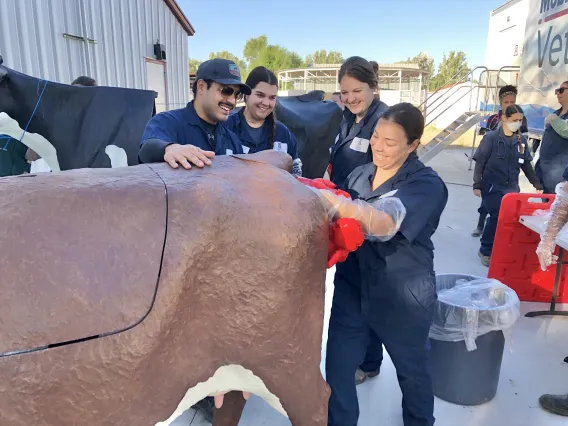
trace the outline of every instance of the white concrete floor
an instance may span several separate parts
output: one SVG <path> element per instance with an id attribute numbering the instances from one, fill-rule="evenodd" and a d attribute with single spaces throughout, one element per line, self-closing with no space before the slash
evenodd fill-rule
<path id="1" fill-rule="evenodd" d="M 435 399 L 436 426 L 568 426 L 568 418 L 550 415 L 539 407 L 538 398 L 543 393 L 568 393 L 568 365 L 562 361 L 568 354 L 568 318 L 556 317 L 527 318 L 522 316 L 514 327 L 511 340 L 505 351 L 497 396 L 489 403 L 474 407 L 459 406 Z M 448 185 L 450 195 L 448 204 L 434 238 L 436 273 L 464 273 L 486 277 L 487 268 L 480 264 L 478 257 L 479 240 L 469 235 L 476 224 L 479 199 L 473 196 L 471 188 L 472 172 L 467 170 L 469 165 L 463 149 L 444 151 L 429 164 L 436 169 Z M 358 391 L 361 414 L 359 421 L 359 426 L 402 426 L 401 405 L 401 395 L 393 365 L 387 355 L 379 376 L 359 386 Z M 281 426 L 290 425 L 289 421 L 258 398 L 252 397 L 247 404 L 239 426 Z M 176 420 L 174 426 L 208 426 L 200 414 L 189 410 Z M 328 318 L 333 288 L 333 269 L 328 271 L 326 303 L 326 325 Z M 547 309 L 548 305 L 536 303 L 522 303 L 522 313 L 535 310 Z M 524 177 L 521 185 L 524 191 L 533 191 Z M 324 349 L 327 336 L 327 327 L 324 331 Z M 322 350 L 322 374 L 325 354 Z M 558 308 L 568 309 L 567 305 Z"/>

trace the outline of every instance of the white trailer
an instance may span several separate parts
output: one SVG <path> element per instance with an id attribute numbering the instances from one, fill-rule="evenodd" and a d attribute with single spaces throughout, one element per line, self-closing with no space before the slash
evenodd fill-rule
<path id="1" fill-rule="evenodd" d="M 530 136 L 536 139 L 541 139 L 544 129 L 544 118 L 559 107 L 554 91 L 563 82 L 568 80 L 568 0 L 528 0 L 528 13 L 526 24 L 524 43 L 521 59 L 521 66 L 518 85 L 519 93 L 517 103 L 521 105 L 527 117 Z"/>

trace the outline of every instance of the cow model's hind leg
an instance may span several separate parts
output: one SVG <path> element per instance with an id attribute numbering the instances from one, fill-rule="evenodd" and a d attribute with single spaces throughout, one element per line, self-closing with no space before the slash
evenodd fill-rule
<path id="1" fill-rule="evenodd" d="M 328 402 L 330 391 L 328 386 L 321 375 L 320 370 L 318 365 L 308 371 L 304 368 L 292 364 L 286 367 L 280 363 L 277 373 L 272 372 L 272 388 L 275 394 L 279 399 L 293 426 L 327 426 L 328 414 Z"/>
<path id="2" fill-rule="evenodd" d="M 243 396 L 242 392 L 233 391 L 224 395 L 224 399 L 222 407 L 218 409 L 215 409 L 214 415 L 213 426 L 238 426 L 246 401 Z"/>

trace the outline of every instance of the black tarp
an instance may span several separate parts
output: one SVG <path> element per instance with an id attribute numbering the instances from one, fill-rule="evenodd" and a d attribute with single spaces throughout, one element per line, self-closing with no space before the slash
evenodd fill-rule
<path id="1" fill-rule="evenodd" d="M 342 116 L 342 111 L 336 103 L 329 101 L 324 101 L 324 91 L 314 91 L 304 95 L 277 98 L 276 117 L 287 126 L 297 139 L 299 156 L 303 164 L 303 176 L 312 179 L 324 176 L 330 157 L 330 148 L 333 144 L 338 133 Z"/>
<path id="2" fill-rule="evenodd" d="M 17 121 L 20 127 L 30 133 L 37 133 L 43 136 L 55 147 L 60 168 L 64 170 L 84 168 L 111 167 L 110 159 L 105 152 L 107 145 L 114 145 L 126 151 L 128 165 L 138 164 L 138 149 L 146 125 L 153 115 L 156 93 L 151 91 L 110 87 L 81 87 L 45 81 L 15 71 L 3 66 L 0 61 L 0 112 L 4 112 Z"/>

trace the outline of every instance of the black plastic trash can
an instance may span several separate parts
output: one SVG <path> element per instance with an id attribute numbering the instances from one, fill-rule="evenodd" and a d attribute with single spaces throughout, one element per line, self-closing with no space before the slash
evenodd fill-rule
<path id="1" fill-rule="evenodd" d="M 505 343 L 504 332 L 508 332 L 520 316 L 520 302 L 517 295 L 513 290 L 496 280 L 466 275 L 446 274 L 436 276 L 438 298 L 432 327 L 430 331 L 432 380 L 434 395 L 448 402 L 467 406 L 483 404 L 493 399 L 497 391 Z"/>

